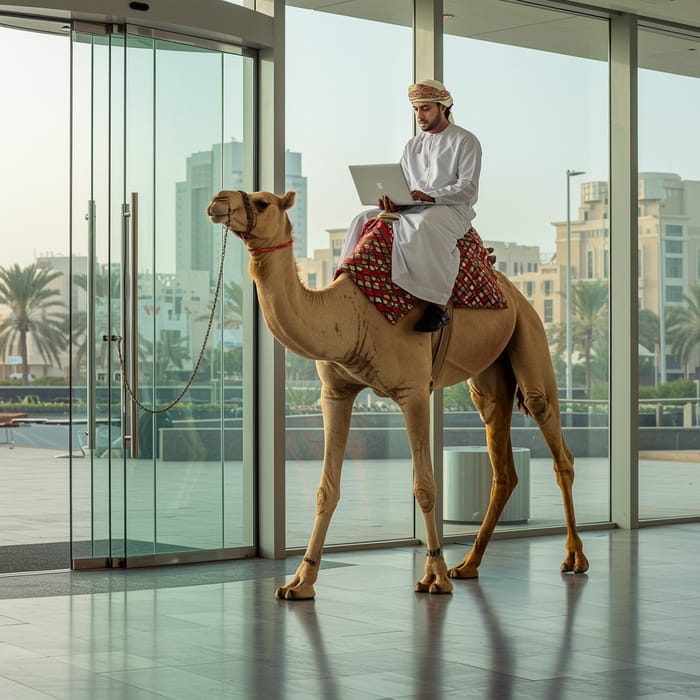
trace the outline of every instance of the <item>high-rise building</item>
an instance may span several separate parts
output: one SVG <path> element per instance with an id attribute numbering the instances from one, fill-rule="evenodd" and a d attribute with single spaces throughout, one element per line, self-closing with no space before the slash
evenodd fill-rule
<path id="1" fill-rule="evenodd" d="M 177 183 L 176 200 L 176 272 L 205 271 L 210 273 L 211 285 L 215 283 L 221 248 L 220 236 L 204 214 L 212 196 L 220 189 L 222 167 L 221 146 L 215 144 L 211 150 L 195 153 L 187 158 L 185 180 Z M 295 256 L 302 257 L 306 256 L 307 238 L 307 182 L 301 171 L 302 165 L 302 154 L 287 150 L 285 156 L 285 189 L 296 191 L 295 205 L 287 212 L 293 227 Z M 223 145 L 223 180 L 225 189 L 244 189 L 243 179 L 245 151 L 243 142 L 233 140 Z M 240 270 L 244 253 L 241 246 L 229 246 L 227 254 L 227 268 Z"/>

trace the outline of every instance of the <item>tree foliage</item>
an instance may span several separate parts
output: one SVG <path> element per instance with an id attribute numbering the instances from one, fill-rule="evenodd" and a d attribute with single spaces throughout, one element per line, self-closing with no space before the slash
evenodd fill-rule
<path id="1" fill-rule="evenodd" d="M 68 345 L 68 337 L 66 331 L 66 311 L 59 289 L 51 286 L 52 282 L 62 275 L 61 271 L 39 268 L 35 263 L 23 268 L 16 264 L 6 268 L 0 268 L 0 304 L 6 305 L 10 311 L 8 316 L 0 320 L 0 355 L 19 355 L 22 359 L 22 382 L 27 383 L 29 379 L 29 369 L 28 346 L 31 338 L 33 348 L 38 352 L 45 364 L 61 367 L 61 351 L 66 350 Z"/>
<path id="2" fill-rule="evenodd" d="M 687 367 L 692 359 L 697 357 L 697 351 L 700 346 L 700 284 L 695 284 L 690 287 L 688 295 L 684 296 L 685 305 L 669 307 L 667 315 L 667 338 L 671 353 L 678 358 L 683 367 Z"/>
<path id="3" fill-rule="evenodd" d="M 573 351 L 583 358 L 586 394 L 590 397 L 594 376 L 594 369 L 598 375 L 601 367 L 607 367 L 608 330 L 608 284 L 606 280 L 580 280 L 571 287 L 572 296 L 571 300 L 572 322 L 571 334 Z M 565 355 L 567 331 L 566 322 L 555 327 L 553 335 L 555 350 L 558 355 Z M 595 377 L 600 379 L 605 377 Z"/>

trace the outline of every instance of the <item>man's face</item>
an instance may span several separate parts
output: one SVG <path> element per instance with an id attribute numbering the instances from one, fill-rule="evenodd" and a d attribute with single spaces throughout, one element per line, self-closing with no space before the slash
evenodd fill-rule
<path id="1" fill-rule="evenodd" d="M 413 106 L 416 118 L 416 122 L 422 131 L 432 132 L 443 125 L 445 106 L 438 103 L 432 102 L 421 102 Z"/>

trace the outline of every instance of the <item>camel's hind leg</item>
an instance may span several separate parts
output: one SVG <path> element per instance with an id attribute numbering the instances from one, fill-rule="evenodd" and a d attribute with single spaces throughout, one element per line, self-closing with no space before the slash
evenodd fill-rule
<path id="1" fill-rule="evenodd" d="M 588 570 L 589 564 L 583 552 L 583 545 L 577 532 L 572 491 L 574 478 L 574 459 L 564 440 L 561 424 L 557 384 L 551 362 L 546 336 L 539 317 L 529 304 L 525 303 L 519 313 L 518 322 L 507 351 L 519 388 L 518 398 L 521 409 L 536 421 L 553 457 L 556 479 L 562 494 L 567 531 L 566 546 L 566 555 L 560 567 L 563 572 L 583 573 Z"/>
<path id="2" fill-rule="evenodd" d="M 510 368 L 504 358 L 500 358 L 497 362 L 479 375 L 469 380 L 471 397 L 485 425 L 488 450 L 493 472 L 493 479 L 488 507 L 474 544 L 469 552 L 458 566 L 451 568 L 448 573 L 451 578 L 473 578 L 478 576 L 478 568 L 494 529 L 506 503 L 516 486 L 518 480 L 513 460 L 510 432 L 511 418 L 515 393 L 515 379 Z"/>
<path id="3" fill-rule="evenodd" d="M 316 507 L 316 515 L 312 533 L 303 559 L 291 581 L 285 585 L 278 588 L 275 593 L 276 597 L 291 600 L 312 599 L 315 595 L 314 584 L 317 579 L 325 540 L 332 516 L 340 499 L 340 483 L 342 466 L 351 420 L 354 400 L 361 387 L 344 383 L 331 363 L 319 363 L 317 367 L 323 383 L 321 398 L 324 421 L 324 458 L 321 479 L 317 490 Z"/>

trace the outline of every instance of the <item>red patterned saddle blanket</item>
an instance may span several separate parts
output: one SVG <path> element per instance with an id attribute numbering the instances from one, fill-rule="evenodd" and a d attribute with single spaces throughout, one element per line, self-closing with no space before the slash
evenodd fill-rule
<path id="1" fill-rule="evenodd" d="M 391 278 L 391 256 L 393 241 L 393 230 L 391 224 L 381 219 L 371 219 L 364 226 L 360 240 L 353 252 L 339 267 L 335 276 L 348 273 L 359 287 L 393 325 L 412 309 L 420 300 L 394 283 Z M 472 308 L 507 308 L 507 302 L 498 284 L 488 253 L 475 229 L 471 228 L 458 243 L 461 258 L 460 267 L 455 283 L 451 300 L 455 307 Z"/>

